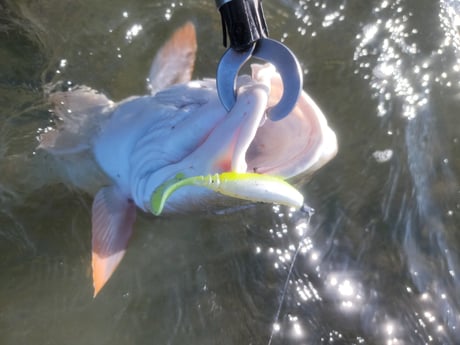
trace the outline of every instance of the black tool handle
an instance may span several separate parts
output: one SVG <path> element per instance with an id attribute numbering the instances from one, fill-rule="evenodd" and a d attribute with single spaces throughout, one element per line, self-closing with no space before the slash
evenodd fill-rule
<path id="1" fill-rule="evenodd" d="M 223 31 L 223 42 L 224 46 L 227 46 L 227 31 L 230 41 L 230 47 L 237 51 L 245 51 L 255 42 L 260 39 L 268 37 L 268 31 L 262 7 L 262 0 L 215 0 L 221 15 Z"/>

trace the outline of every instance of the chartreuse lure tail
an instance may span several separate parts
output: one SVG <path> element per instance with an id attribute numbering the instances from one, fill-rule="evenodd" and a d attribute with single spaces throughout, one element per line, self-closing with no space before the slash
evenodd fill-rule
<path id="1" fill-rule="evenodd" d="M 158 187 L 151 196 L 151 209 L 153 214 L 160 215 L 166 202 L 173 192 L 182 187 L 187 186 L 199 186 L 207 188 L 224 195 L 255 202 L 260 202 L 275 203 L 296 208 L 300 208 L 303 204 L 304 199 L 301 193 L 287 182 L 280 178 L 273 176 L 251 173 L 223 172 L 225 173 L 201 176 L 185 177 L 179 173 L 174 179 L 167 181 Z"/>

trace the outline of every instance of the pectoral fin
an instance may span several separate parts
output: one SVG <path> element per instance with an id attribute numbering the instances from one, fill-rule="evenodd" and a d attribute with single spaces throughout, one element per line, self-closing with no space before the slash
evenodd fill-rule
<path id="1" fill-rule="evenodd" d="M 92 264 L 93 276 L 94 298 L 111 276 L 124 256 L 127 245 L 132 233 L 133 224 L 135 220 L 136 212 L 134 203 L 127 199 L 121 194 L 117 187 L 113 186 L 103 188 L 98 192 L 94 200 L 92 208 Z"/>

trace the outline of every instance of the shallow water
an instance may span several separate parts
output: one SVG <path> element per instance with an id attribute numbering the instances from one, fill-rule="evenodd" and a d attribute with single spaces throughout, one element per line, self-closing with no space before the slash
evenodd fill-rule
<path id="1" fill-rule="evenodd" d="M 339 138 L 339 155 L 302 188 L 309 205 L 316 210 L 310 221 L 307 215 L 265 205 L 222 218 L 155 219 L 140 214 L 126 258 L 99 296 L 93 301 L 90 277 L 90 195 L 59 181 L 57 167 L 46 156 L 35 151 L 37 131 L 48 126 L 51 118 L 43 94 L 50 83 L 85 84 L 102 91 L 115 100 L 145 92 L 145 78 L 155 49 L 185 20 L 192 20 L 197 28 L 199 50 L 195 78 L 212 77 L 223 52 L 220 21 L 213 1 L 168 2 L 164 1 L 87 1 L 71 2 L 19 0 L 0 2 L 0 344 L 458 344 L 460 340 L 460 244 L 459 127 L 458 112 L 460 81 L 460 2 L 455 0 L 289 1 L 263 1 L 272 38 L 284 41 L 297 55 L 305 72 L 304 87 L 323 109 Z"/>

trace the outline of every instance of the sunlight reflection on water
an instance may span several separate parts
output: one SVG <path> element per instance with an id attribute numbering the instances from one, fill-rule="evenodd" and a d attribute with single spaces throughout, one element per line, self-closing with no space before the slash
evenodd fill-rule
<path id="1" fill-rule="evenodd" d="M 126 344 L 176 343 L 205 344 L 334 344 L 457 344 L 460 338 L 459 249 L 458 226 L 460 219 L 458 95 L 460 90 L 460 2 L 452 0 L 379 0 L 364 2 L 295 0 L 264 3 L 272 36 L 285 42 L 296 52 L 306 73 L 305 88 L 320 104 L 340 138 L 339 156 L 303 188 L 308 202 L 317 210 L 313 218 L 281 207 L 254 210 L 226 220 L 163 220 L 141 219 L 123 265 L 99 299 L 92 301 L 88 274 L 89 260 L 90 197 L 59 184 L 56 171 L 41 153 L 33 154 L 39 127 L 43 132 L 52 124 L 43 99 L 43 90 L 52 82 L 63 88 L 84 83 L 107 93 L 116 99 L 145 92 L 145 77 L 155 49 L 174 28 L 191 18 L 197 26 L 200 47 L 195 76 L 211 78 L 222 51 L 219 19 L 213 1 L 181 2 L 95 2 L 86 8 L 66 8 L 62 2 L 21 3 L 27 16 L 24 26 L 5 35 L 5 67 L 1 67 L 0 98 L 0 171 L 0 254 L 0 328 L 7 344 L 52 342 L 42 330 L 54 329 L 54 343 L 79 344 L 97 343 Z M 35 27 L 35 34 L 22 33 Z"/>

